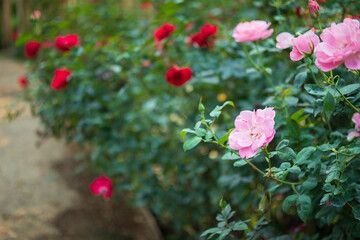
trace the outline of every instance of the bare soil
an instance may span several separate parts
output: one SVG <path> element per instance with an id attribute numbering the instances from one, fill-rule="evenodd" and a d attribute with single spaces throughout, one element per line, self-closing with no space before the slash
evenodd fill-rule
<path id="1" fill-rule="evenodd" d="M 67 145 L 63 142 L 52 139 L 48 139 L 39 145 L 36 132 L 39 127 L 39 121 L 30 114 L 29 107 L 21 100 L 22 90 L 17 83 L 18 77 L 25 74 L 26 70 L 23 64 L 0 56 L 0 240 L 119 240 L 160 240 L 161 238 L 155 221 L 147 209 L 129 207 L 126 203 L 126 197 L 118 193 L 112 201 L 106 201 L 100 197 L 92 195 L 89 189 L 89 184 L 96 176 L 88 171 L 76 171 L 85 162 L 73 158 L 77 147 Z M 16 102 L 15 108 L 21 108 L 26 109 L 19 117 L 9 123 L 4 117 L 8 111 L 7 108 Z"/>

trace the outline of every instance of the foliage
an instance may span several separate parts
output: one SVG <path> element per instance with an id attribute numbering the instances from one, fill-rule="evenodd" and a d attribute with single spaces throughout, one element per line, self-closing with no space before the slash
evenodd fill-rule
<path id="1" fill-rule="evenodd" d="M 346 100 L 356 108 L 360 107 L 359 76 L 342 67 L 337 68 L 322 81 L 323 76 L 307 57 L 302 63 L 290 61 L 286 50 L 281 51 L 275 47 L 275 37 L 280 31 L 305 32 L 313 25 L 320 24 L 325 27 L 349 14 L 355 15 L 359 8 L 355 1 L 341 2 L 330 1 L 321 5 L 321 21 L 306 16 L 307 5 L 302 3 L 303 14 L 300 19 L 296 14 L 297 1 L 235 1 L 179 0 L 154 1 L 151 9 L 141 9 L 135 4 L 129 8 L 114 0 L 83 1 L 63 9 L 60 15 L 45 15 L 33 22 L 34 32 L 22 34 L 16 44 L 21 45 L 32 39 L 41 42 L 52 40 L 57 36 L 75 33 L 79 35 L 81 44 L 66 52 L 61 52 L 53 47 L 41 49 L 37 58 L 29 61 L 29 86 L 25 93 L 32 106 L 33 114 L 41 118 L 45 135 L 61 137 L 92 149 L 88 167 L 113 179 L 115 191 L 130 191 L 134 205 L 148 205 L 161 222 L 168 239 L 197 239 L 204 230 L 214 225 L 218 199 L 223 193 L 241 218 L 250 221 L 228 221 L 234 214 L 229 205 L 222 203 L 217 228 L 208 229 L 202 236 L 225 238 L 231 237 L 252 239 L 281 237 L 287 239 L 296 234 L 303 239 L 339 239 L 346 237 L 359 238 L 358 166 L 359 162 L 359 138 L 349 143 L 345 137 L 353 126 L 350 119 L 354 111 Z M 275 107 L 276 134 L 272 142 L 252 159 L 242 159 L 227 144 L 229 135 L 232 130 L 235 113 L 242 109 L 250 110 L 268 106 Z M 239 22 L 256 19 L 271 21 L 275 32 L 270 38 L 256 42 L 235 43 L 230 32 Z M 198 32 L 205 23 L 218 26 L 215 43 L 210 49 L 187 45 L 188 37 Z M 174 65 L 191 68 L 194 77 L 183 86 L 178 88 L 167 83 L 164 75 Z M 65 90 L 56 91 L 50 87 L 55 70 L 65 67 L 73 72 Z M 166 22 L 176 25 L 176 30 L 159 44 L 154 40 L 153 31 Z M 204 107 L 215 109 L 207 115 Z M 198 112 L 195 105 L 201 97 Z M 181 137 L 186 138 L 181 149 Z"/>

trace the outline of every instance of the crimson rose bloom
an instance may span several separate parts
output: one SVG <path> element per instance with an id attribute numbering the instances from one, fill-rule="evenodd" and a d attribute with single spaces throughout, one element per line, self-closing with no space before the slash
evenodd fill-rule
<path id="1" fill-rule="evenodd" d="M 56 48 L 57 48 L 62 51 L 70 51 L 71 48 L 75 46 L 79 45 L 79 38 L 77 34 L 68 34 L 70 35 L 62 36 L 57 36 L 55 39 L 55 44 Z"/>
<path id="2" fill-rule="evenodd" d="M 167 80 L 169 84 L 176 85 L 174 86 L 179 87 L 183 85 L 192 78 L 192 70 L 188 67 L 183 68 L 173 67 L 173 68 L 169 70 L 166 74 L 166 80 Z"/>
<path id="3" fill-rule="evenodd" d="M 216 39 L 215 33 L 216 35 L 217 31 L 217 27 L 216 25 L 212 26 L 210 24 L 206 23 L 200 30 L 200 32 L 192 36 L 190 36 L 190 40 L 191 44 L 195 44 L 199 47 L 203 48 L 207 47 L 211 47 L 213 46 Z"/>
<path id="4" fill-rule="evenodd" d="M 166 38 L 174 31 L 175 31 L 176 27 L 173 25 L 169 23 L 165 23 L 157 29 L 155 30 L 153 34 L 156 40 L 156 42 L 159 42 Z"/>
<path id="5" fill-rule="evenodd" d="M 36 41 L 30 41 L 26 43 L 25 48 L 25 56 L 30 59 L 37 57 L 38 52 L 41 46 L 41 43 L 40 43 Z"/>
<path id="6" fill-rule="evenodd" d="M 55 76 L 53 79 L 52 84 L 51 82 L 51 87 L 57 91 L 61 89 L 61 88 L 65 89 L 67 84 L 67 81 L 70 76 L 73 73 L 65 68 L 62 69 L 56 69 L 55 72 Z"/>
<path id="7" fill-rule="evenodd" d="M 90 185 L 90 189 L 94 195 L 103 195 L 104 198 L 109 199 L 111 198 L 113 191 L 112 181 L 104 175 L 101 176 L 95 179 L 94 180 Z"/>
<path id="8" fill-rule="evenodd" d="M 21 76 L 20 78 L 19 76 L 18 83 L 21 87 L 25 89 L 26 88 L 28 83 L 27 78 L 26 76 Z"/>

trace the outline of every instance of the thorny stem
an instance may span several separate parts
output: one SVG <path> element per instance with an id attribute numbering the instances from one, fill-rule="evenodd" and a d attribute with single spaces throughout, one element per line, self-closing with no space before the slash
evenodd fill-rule
<path id="1" fill-rule="evenodd" d="M 359 113 L 360 113 L 360 110 L 357 108 L 346 98 L 335 84 L 331 84 L 331 86 L 333 86 L 342 97 L 349 106 L 351 108 L 355 111 Z"/>
<path id="2" fill-rule="evenodd" d="M 336 90 L 341 96 L 347 104 L 351 108 L 355 111 L 359 113 L 360 113 L 360 110 L 357 108 L 345 97 L 337 86 L 337 85 L 332 82 L 334 81 L 329 81 L 329 77 L 327 77 L 325 73 L 320 69 L 318 67 L 318 69 L 321 73 L 322 74 L 325 81 L 327 83 L 331 86 L 333 86 Z M 330 79 L 334 79 L 332 71 L 330 72 L 331 76 Z M 310 59 L 311 59 L 313 64 L 316 66 L 314 61 L 311 57 Z"/>
<path id="3" fill-rule="evenodd" d="M 283 184 L 292 185 L 297 185 L 302 184 L 299 182 L 291 182 L 279 179 L 276 178 L 271 175 L 267 176 L 267 174 L 261 170 L 255 165 L 247 159 L 245 158 L 241 158 L 244 160 L 256 171 L 260 173 L 263 177 L 268 177 L 277 182 L 279 182 Z M 240 157 L 238 152 L 235 151 L 229 147 L 219 143 L 216 141 L 206 141 L 208 142 L 212 142 L 219 145 L 224 148 L 225 148 L 235 154 Z"/>
<path id="4" fill-rule="evenodd" d="M 318 81 L 316 77 L 315 76 L 315 75 L 312 70 L 311 67 L 308 63 L 306 59 L 304 57 L 304 61 L 306 66 L 309 70 L 311 73 L 313 79 L 316 85 L 320 87 L 321 86 Z"/>

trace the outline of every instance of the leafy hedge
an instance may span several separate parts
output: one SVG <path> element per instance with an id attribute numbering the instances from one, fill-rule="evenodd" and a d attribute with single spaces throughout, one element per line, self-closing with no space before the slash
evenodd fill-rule
<path id="1" fill-rule="evenodd" d="M 217 218 L 219 226 L 205 233 L 219 236 L 254 239 L 296 236 L 300 239 L 339 239 L 347 237 L 357 238 L 359 233 L 358 214 L 358 190 L 359 138 L 348 143 L 346 136 L 353 127 L 351 121 L 354 111 L 335 90 L 335 84 L 355 108 L 359 108 L 359 72 L 351 72 L 342 65 L 326 76 L 327 83 L 322 83 L 322 74 L 310 60 L 312 55 L 302 62 L 289 61 L 289 51 L 276 48 L 275 37 L 281 32 L 304 33 L 313 27 L 326 29 L 333 22 L 341 22 L 345 16 L 355 16 L 360 9 L 356 1 L 328 1 L 320 4 L 320 18 L 314 18 L 309 11 L 307 2 L 299 4 L 295 1 L 240 1 L 172 0 L 152 2 L 151 7 L 137 2 L 130 8 L 114 0 L 82 1 L 76 5 L 63 8 L 59 16 L 43 14 L 40 19 L 32 21 L 34 28 L 33 33 L 23 33 L 17 41 L 18 46 L 32 40 L 40 42 L 53 41 L 58 36 L 77 34 L 80 40 L 68 51 L 61 51 L 53 46 L 43 46 L 35 58 L 29 61 L 28 87 L 25 94 L 32 107 L 33 114 L 40 117 L 45 134 L 66 139 L 92 149 L 88 167 L 111 178 L 116 190 L 130 191 L 133 204 L 149 206 L 160 222 L 168 239 L 197 239 L 204 230 L 214 225 L 219 199 L 223 196 L 234 208 L 240 221 L 229 224 L 229 220 L 234 214 L 224 200 L 220 201 L 221 213 Z M 276 135 L 268 146 L 267 162 L 260 152 L 251 160 L 240 159 L 233 151 L 229 152 L 228 139 L 237 112 L 252 109 L 274 107 L 276 113 L 275 122 Z M 269 38 L 255 42 L 236 43 L 232 37 L 232 31 L 238 23 L 258 19 L 270 22 L 274 32 Z M 192 78 L 179 88 L 166 82 L 166 72 L 174 66 L 191 68 Z M 65 68 L 71 72 L 70 78 L 64 78 L 66 88 L 51 88 L 55 70 Z M 167 22 L 176 27 L 161 41 L 154 39 L 154 31 Z M 207 34 L 206 25 L 218 27 Z M 251 163 L 264 174 L 250 170 Z M 200 143 L 200 141 L 218 143 L 218 146 Z M 185 153 L 182 148 L 181 135 L 186 138 L 184 145 Z M 235 108 L 230 107 L 226 100 L 232 100 Z M 320 81 L 320 86 L 314 85 L 314 78 Z M 199 44 L 199 36 L 206 44 Z"/>

